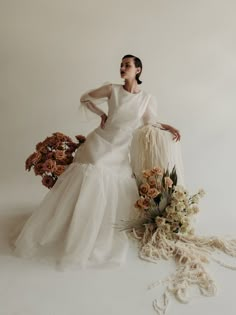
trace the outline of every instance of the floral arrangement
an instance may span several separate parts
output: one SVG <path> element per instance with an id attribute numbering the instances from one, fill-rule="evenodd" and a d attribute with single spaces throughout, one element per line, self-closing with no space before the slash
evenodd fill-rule
<path id="1" fill-rule="evenodd" d="M 194 195 L 189 195 L 188 191 L 182 186 L 177 184 L 177 176 L 175 166 L 172 170 L 170 174 L 168 170 L 165 171 L 158 167 L 148 170 L 143 171 L 143 180 L 138 180 L 137 178 L 140 198 L 136 201 L 135 206 L 137 210 L 137 219 L 127 223 L 123 229 L 133 231 L 138 235 L 143 235 L 146 230 L 154 232 L 158 229 L 163 231 L 167 239 L 175 239 L 177 234 L 193 235 L 194 231 L 191 225 L 191 219 L 193 215 L 199 212 L 198 204 L 201 196 L 202 198 L 205 194 L 205 190 L 201 189 Z"/>
<path id="2" fill-rule="evenodd" d="M 34 167 L 34 174 L 42 177 L 42 184 L 51 190 L 58 178 L 73 161 L 73 154 L 81 144 L 85 142 L 86 138 L 82 135 L 75 136 L 78 142 L 74 143 L 70 137 L 59 132 L 55 132 L 52 136 L 48 137 L 43 141 L 38 143 L 36 146 L 36 151 L 31 154 L 25 161 L 25 169 L 29 171 Z"/>
<path id="3" fill-rule="evenodd" d="M 199 212 L 198 204 L 201 197 L 205 196 L 205 192 L 202 188 L 195 195 L 190 195 L 186 189 L 182 186 L 177 184 L 177 176 L 175 166 L 171 172 L 157 167 L 142 171 L 142 178 L 136 178 L 139 191 L 139 199 L 134 203 L 135 211 L 134 218 L 128 221 L 123 221 L 119 228 L 122 231 L 127 231 L 130 236 L 139 242 L 139 255 L 141 259 L 156 263 L 161 259 L 174 259 L 176 266 L 176 271 L 165 280 L 160 280 L 152 284 L 149 288 L 152 288 L 160 284 L 165 284 L 165 289 L 161 299 L 154 299 L 153 304 L 154 310 L 160 315 L 166 314 L 170 299 L 170 294 L 183 303 L 188 303 L 191 299 L 191 288 L 197 286 L 201 295 L 212 296 L 216 295 L 217 290 L 216 285 L 204 265 L 210 261 L 210 259 L 228 268 L 236 270 L 236 266 L 230 266 L 220 261 L 211 254 L 216 250 L 223 252 L 231 256 L 236 256 L 236 240 L 216 237 L 197 236 L 191 224 L 191 221 L 194 215 Z"/>

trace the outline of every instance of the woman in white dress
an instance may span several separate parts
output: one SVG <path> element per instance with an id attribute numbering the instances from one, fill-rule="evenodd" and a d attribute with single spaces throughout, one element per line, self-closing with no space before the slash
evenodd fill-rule
<path id="1" fill-rule="evenodd" d="M 12 241 L 15 255 L 46 260 L 53 258 L 62 266 L 74 264 L 81 267 L 121 265 L 125 262 L 128 248 L 128 238 L 126 234 L 114 228 L 114 224 L 129 218 L 134 208 L 134 204 L 138 196 L 138 191 L 136 181 L 133 175 L 137 169 L 137 164 L 132 170 L 132 161 L 139 160 L 138 154 L 139 150 L 138 143 L 133 142 L 135 132 L 146 125 L 152 125 L 156 120 L 157 116 L 154 110 L 156 103 L 152 95 L 138 88 L 138 85 L 142 83 L 139 78 L 142 71 L 142 64 L 139 58 L 131 55 L 127 55 L 122 58 L 120 69 L 121 76 L 125 81 L 124 85 L 118 84 L 106 84 L 96 89 L 84 93 L 81 97 L 81 105 L 84 109 L 100 116 L 101 124 L 87 136 L 86 142 L 80 146 L 76 153 L 73 161 L 27 220 L 18 230 Z M 180 139 L 180 131 L 169 125 L 158 123 L 153 128 L 166 135 L 161 138 L 163 148 L 168 142 L 168 146 L 175 146 Z M 172 157 L 180 176 L 182 171 L 180 147 L 171 152 L 179 153 Z M 105 100 L 108 104 L 108 113 L 107 115 L 96 105 Z"/>

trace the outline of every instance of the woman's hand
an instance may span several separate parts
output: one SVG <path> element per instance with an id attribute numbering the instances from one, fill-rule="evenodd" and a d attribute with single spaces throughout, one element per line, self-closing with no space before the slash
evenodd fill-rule
<path id="1" fill-rule="evenodd" d="M 101 118 L 101 124 L 100 125 L 102 129 L 106 126 L 105 125 L 106 121 L 108 117 L 105 113 L 100 116 Z"/>
<path id="2" fill-rule="evenodd" d="M 172 126 L 165 124 L 161 124 L 162 128 L 160 129 L 165 130 L 166 130 L 173 134 L 174 136 L 175 137 L 171 138 L 177 142 L 178 141 L 180 141 L 180 136 L 181 138 L 180 134 L 179 130 L 178 130 Z"/>

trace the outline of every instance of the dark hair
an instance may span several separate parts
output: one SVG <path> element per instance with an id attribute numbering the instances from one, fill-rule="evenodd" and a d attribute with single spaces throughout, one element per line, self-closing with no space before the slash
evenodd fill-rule
<path id="1" fill-rule="evenodd" d="M 125 58 L 133 58 L 134 62 L 136 68 L 139 67 L 141 68 L 141 71 L 140 72 L 136 74 L 136 79 L 138 84 L 142 84 L 142 82 L 143 81 L 139 80 L 139 78 L 142 72 L 142 63 L 140 59 L 137 57 L 133 55 L 129 54 L 124 56 L 123 55 L 122 61 Z"/>

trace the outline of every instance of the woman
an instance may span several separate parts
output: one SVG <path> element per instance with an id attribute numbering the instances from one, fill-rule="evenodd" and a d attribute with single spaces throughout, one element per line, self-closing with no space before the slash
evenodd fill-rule
<path id="1" fill-rule="evenodd" d="M 136 182 L 133 176 L 132 161 L 139 148 L 132 140 L 137 130 L 145 125 L 151 125 L 156 122 L 155 101 L 152 95 L 138 88 L 141 82 L 139 78 L 142 71 L 142 64 L 139 58 L 132 55 L 127 55 L 122 58 L 120 70 L 121 77 L 125 80 L 125 84 L 107 84 L 89 92 L 84 93 L 81 97 L 81 107 L 101 117 L 101 124 L 87 136 L 87 140 L 76 152 L 73 162 L 61 176 L 17 234 L 14 243 L 14 250 L 17 255 L 35 258 L 55 258 L 60 265 L 74 264 L 82 267 L 120 265 L 125 262 L 128 246 L 128 239 L 125 232 L 119 232 L 113 225 L 129 218 L 132 213 L 133 206 L 138 196 L 138 192 Z M 176 142 L 180 140 L 180 132 L 172 126 L 160 123 L 155 125 L 163 132 L 168 131 Z M 108 104 L 108 114 L 106 115 L 97 105 L 106 100 Z M 170 138 L 163 137 L 165 143 L 170 142 Z"/>

